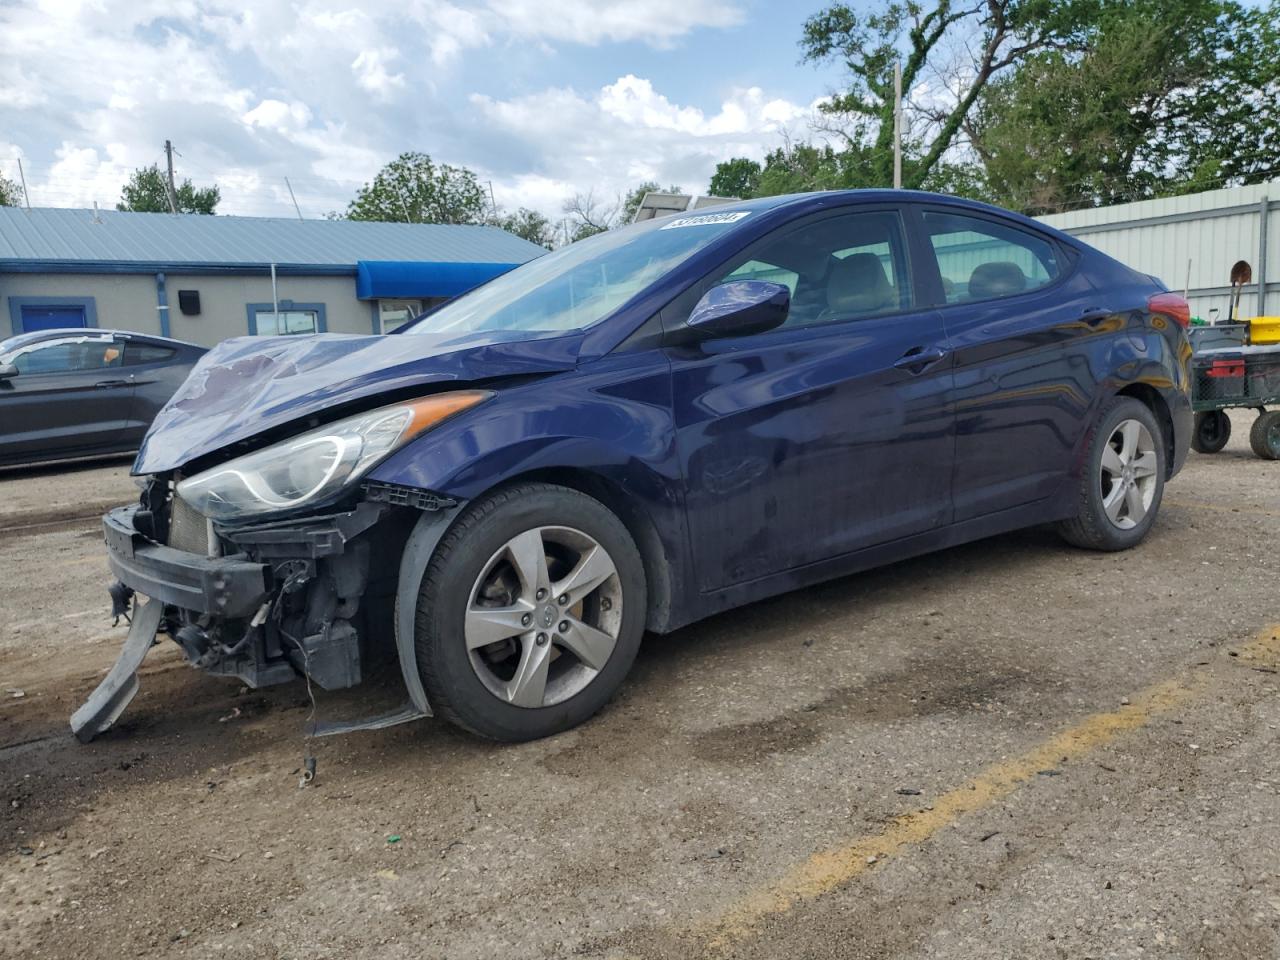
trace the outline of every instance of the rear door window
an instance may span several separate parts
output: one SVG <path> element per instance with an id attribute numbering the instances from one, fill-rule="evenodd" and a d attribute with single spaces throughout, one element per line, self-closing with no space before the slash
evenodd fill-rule
<path id="1" fill-rule="evenodd" d="M 174 356 L 176 351 L 171 348 L 148 344 L 130 342 L 125 345 L 125 364 L 131 366 L 163 362 L 167 361 Z"/>
<path id="2" fill-rule="evenodd" d="M 923 222 L 937 263 L 946 302 L 950 304 L 991 300 L 1032 291 L 1052 283 L 1062 272 L 1060 253 L 1054 244 L 1029 232 L 984 218 L 949 212 L 923 211 Z"/>

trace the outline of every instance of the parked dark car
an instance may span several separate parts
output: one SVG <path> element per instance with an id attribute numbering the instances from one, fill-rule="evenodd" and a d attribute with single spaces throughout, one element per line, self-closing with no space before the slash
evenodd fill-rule
<path id="1" fill-rule="evenodd" d="M 206 350 L 190 343 L 120 331 L 79 328 L 48 330 L 18 335 L 0 342 L 0 466 L 137 451 L 154 418 Z"/>
<path id="2" fill-rule="evenodd" d="M 1183 465 L 1189 442 L 1187 303 L 1157 282 L 1038 222 L 975 203 L 915 192 L 858 191 L 769 198 L 638 224 L 568 246 L 502 276 L 391 336 L 320 336 L 227 341 L 207 355 L 153 425 L 133 469 L 148 481 L 140 502 L 103 518 L 118 610 L 143 594 L 117 667 L 71 722 L 84 740 L 110 725 L 136 689 L 135 671 L 158 629 L 178 641 L 194 664 L 258 687 L 306 674 L 322 688 L 358 684 L 381 651 L 398 658 L 409 702 L 395 713 L 321 727 L 318 733 L 383 725 L 435 713 L 476 733 L 507 741 L 546 736 L 585 720 L 608 700 L 628 672 L 645 629 L 659 633 L 772 594 L 1027 525 L 1054 522 L 1073 545 L 1115 551 L 1140 543 L 1156 518 L 1164 485 Z"/>

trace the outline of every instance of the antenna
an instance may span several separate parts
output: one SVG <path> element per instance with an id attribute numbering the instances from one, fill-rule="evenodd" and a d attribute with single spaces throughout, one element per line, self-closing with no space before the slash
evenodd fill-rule
<path id="1" fill-rule="evenodd" d="M 170 140 L 165 140 L 165 149 L 167 165 L 167 195 L 171 213 L 177 214 L 176 196 L 176 192 L 173 163 L 173 148 Z"/>
<path id="2" fill-rule="evenodd" d="M 26 209 L 29 213 L 31 208 L 30 201 L 30 195 L 26 183 L 21 158 L 19 157 L 17 161 Z"/>
<path id="3" fill-rule="evenodd" d="M 291 185 L 287 176 L 284 179 L 289 193 L 299 220 L 303 220 L 303 218 Z"/>

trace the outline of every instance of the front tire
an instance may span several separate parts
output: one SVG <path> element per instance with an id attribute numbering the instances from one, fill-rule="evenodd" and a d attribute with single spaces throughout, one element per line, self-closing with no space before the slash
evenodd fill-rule
<path id="1" fill-rule="evenodd" d="M 432 709 L 443 718 L 481 736 L 510 743 L 553 735 L 585 721 L 606 703 L 621 684 L 638 651 L 646 616 L 646 586 L 641 556 L 624 524 L 600 502 L 574 489 L 543 483 L 529 483 L 505 488 L 475 501 L 458 517 L 439 544 L 423 578 L 417 606 L 415 640 L 419 670 Z"/>
<path id="2" fill-rule="evenodd" d="M 1144 539 L 1155 520 L 1161 502 L 1166 474 L 1166 445 L 1161 429 L 1149 408 L 1134 398 L 1121 396 L 1113 399 L 1103 410 L 1088 441 L 1088 455 L 1076 492 L 1078 511 L 1076 516 L 1059 524 L 1060 533 L 1070 544 L 1087 549 L 1117 551 L 1133 547 Z"/>

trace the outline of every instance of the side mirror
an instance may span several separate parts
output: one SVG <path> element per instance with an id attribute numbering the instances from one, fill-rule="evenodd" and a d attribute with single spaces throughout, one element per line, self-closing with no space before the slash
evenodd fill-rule
<path id="1" fill-rule="evenodd" d="M 704 294 L 692 311 L 686 325 L 704 338 L 743 336 L 766 331 L 781 325 L 787 319 L 790 303 L 790 289 L 784 285 L 767 281 L 739 280 L 724 283 L 713 287 Z"/>
<path id="2" fill-rule="evenodd" d="M 14 364 L 5 362 L 0 362 L 0 381 L 11 379 L 19 374 L 19 370 Z"/>

